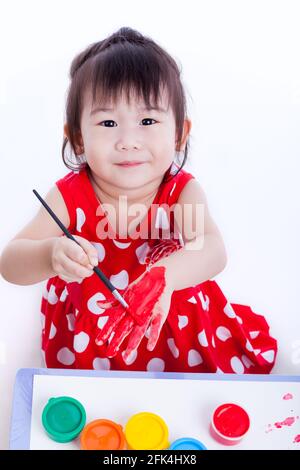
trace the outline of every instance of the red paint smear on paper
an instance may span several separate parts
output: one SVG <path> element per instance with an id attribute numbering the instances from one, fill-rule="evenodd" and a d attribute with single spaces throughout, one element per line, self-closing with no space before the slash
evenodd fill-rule
<path id="1" fill-rule="evenodd" d="M 285 420 L 277 422 L 274 423 L 274 427 L 270 424 L 267 425 L 268 429 L 264 432 L 267 433 L 268 433 L 276 429 L 280 429 L 284 427 L 285 426 L 292 426 L 295 422 L 295 421 L 299 419 L 299 416 L 295 416 L 297 417 L 287 417 Z"/>
<path id="2" fill-rule="evenodd" d="M 288 400 L 293 399 L 293 395 L 290 393 L 288 393 L 283 396 L 283 400 Z"/>
<path id="3" fill-rule="evenodd" d="M 299 435 L 295 436 L 293 443 L 299 443 L 300 441 L 300 435 L 298 434 Z"/>
<path id="4" fill-rule="evenodd" d="M 279 422 L 275 422 L 274 425 L 275 427 L 279 429 L 283 427 L 284 426 L 290 426 L 294 424 L 295 422 L 295 417 L 288 417 L 283 421 Z"/>
<path id="5" fill-rule="evenodd" d="M 272 431 L 273 431 L 272 426 L 272 424 L 268 424 L 267 427 L 268 425 L 268 429 L 264 432 L 268 433 Z"/>

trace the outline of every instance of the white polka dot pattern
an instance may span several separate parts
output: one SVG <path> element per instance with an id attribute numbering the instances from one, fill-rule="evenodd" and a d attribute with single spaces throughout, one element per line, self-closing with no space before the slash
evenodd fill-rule
<path id="1" fill-rule="evenodd" d="M 64 347 L 60 349 L 57 354 L 57 359 L 60 363 L 64 365 L 69 366 L 73 364 L 75 360 L 75 356 L 73 352 L 68 349 L 67 347 Z"/>
<path id="2" fill-rule="evenodd" d="M 88 334 L 82 331 L 83 332 L 78 333 L 75 335 L 74 336 L 74 349 L 77 353 L 81 353 L 84 352 L 87 347 L 89 343 L 90 339 Z"/>
<path id="3" fill-rule="evenodd" d="M 237 374 L 243 374 L 244 372 L 244 366 L 240 359 L 236 356 L 232 357 L 230 362 L 233 372 Z"/>
<path id="4" fill-rule="evenodd" d="M 178 315 L 178 328 L 181 330 L 187 326 L 188 324 L 188 317 L 185 315 Z"/>
<path id="5" fill-rule="evenodd" d="M 110 276 L 110 280 L 114 286 L 118 289 L 126 289 L 129 283 L 129 276 L 127 271 L 125 270 L 123 270 L 118 273 Z"/>
<path id="6" fill-rule="evenodd" d="M 137 350 L 133 350 L 129 355 L 126 360 L 125 362 L 124 355 L 125 351 L 122 352 L 122 356 L 124 361 L 127 365 L 132 365 L 136 359 L 137 357 Z"/>
<path id="7" fill-rule="evenodd" d="M 76 230 L 79 232 L 83 231 L 82 230 L 82 228 L 86 220 L 86 217 L 84 211 L 80 207 L 76 209 Z"/>
<path id="8" fill-rule="evenodd" d="M 228 318 L 236 318 L 236 314 L 233 308 L 229 302 L 228 302 L 225 307 L 224 309 L 224 313 L 226 314 Z"/>
<path id="9" fill-rule="evenodd" d="M 158 207 L 157 210 L 156 218 L 155 223 L 155 228 L 160 228 L 166 230 L 170 228 L 168 216 L 164 208 L 162 207 Z"/>
<path id="10" fill-rule="evenodd" d="M 198 335 L 198 340 L 201 346 L 206 347 L 208 347 L 208 343 L 205 330 L 202 330 Z"/>
<path id="11" fill-rule="evenodd" d="M 228 328 L 227 328 L 223 326 L 219 326 L 216 331 L 216 335 L 218 338 L 219 339 L 224 342 L 228 339 L 232 337 L 231 333 Z"/>
<path id="12" fill-rule="evenodd" d="M 149 252 L 150 248 L 149 243 L 147 242 L 145 242 L 136 249 L 135 252 L 138 260 L 141 265 L 145 264 L 145 260 Z"/>
<path id="13" fill-rule="evenodd" d="M 148 362 L 147 367 L 147 371 L 156 372 L 160 372 L 164 371 L 165 365 L 165 361 L 159 358 L 153 358 Z"/>
<path id="14" fill-rule="evenodd" d="M 202 363 L 203 361 L 202 357 L 198 351 L 197 350 L 191 349 L 188 353 L 188 364 L 190 367 L 194 367 Z"/>
<path id="15" fill-rule="evenodd" d="M 106 251 L 103 244 L 98 242 L 91 242 L 91 244 L 95 247 L 97 251 L 98 261 L 101 262 L 105 259 Z"/>
<path id="16" fill-rule="evenodd" d="M 100 358 L 98 357 L 93 360 L 93 369 L 96 370 L 110 370 L 110 360 L 107 358 Z"/>
<path id="17" fill-rule="evenodd" d="M 96 315 L 97 315 L 101 314 L 105 312 L 105 309 L 101 308 L 98 306 L 97 301 L 101 301 L 106 300 L 106 298 L 103 293 L 99 292 L 98 292 L 91 297 L 90 297 L 87 303 L 87 307 L 89 311 L 90 312 Z"/>
<path id="18" fill-rule="evenodd" d="M 175 338 L 169 338 L 167 341 L 168 346 L 171 352 L 175 359 L 179 357 L 179 350 L 176 345 L 174 339 Z"/>

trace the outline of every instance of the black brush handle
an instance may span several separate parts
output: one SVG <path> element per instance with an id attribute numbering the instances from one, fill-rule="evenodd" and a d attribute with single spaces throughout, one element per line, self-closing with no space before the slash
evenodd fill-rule
<path id="1" fill-rule="evenodd" d="M 33 189 L 33 192 L 51 216 L 59 226 L 64 233 L 68 238 L 72 240 L 80 246 L 82 245 L 78 242 L 75 238 L 62 223 L 56 215 L 52 210 L 35 189 Z M 128 308 L 128 305 L 124 299 L 111 282 L 99 268 L 98 266 L 94 267 L 93 266 L 93 270 L 107 287 L 111 291 L 115 298 L 119 300 L 122 305 L 126 308 Z"/>

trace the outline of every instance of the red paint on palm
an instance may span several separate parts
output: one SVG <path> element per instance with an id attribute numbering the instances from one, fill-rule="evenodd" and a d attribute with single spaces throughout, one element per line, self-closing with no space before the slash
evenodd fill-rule
<path id="1" fill-rule="evenodd" d="M 130 334 L 134 325 L 134 320 L 128 315 L 123 318 L 123 319 L 118 325 L 118 326 L 110 343 L 109 347 L 107 349 L 107 357 L 114 357 L 118 352 L 122 343 L 126 337 Z"/>
<path id="2" fill-rule="evenodd" d="M 151 352 L 153 350 L 156 344 L 157 340 L 159 336 L 162 325 L 162 320 L 163 316 L 161 313 L 157 313 L 157 314 L 153 319 L 150 330 L 149 335 L 149 339 L 148 348 Z"/>
<path id="3" fill-rule="evenodd" d="M 126 309 L 115 300 L 102 302 L 97 302 L 101 308 L 111 307 L 104 313 L 110 317 L 96 339 L 96 343 L 100 346 L 109 339 L 113 332 L 115 333 L 107 352 L 110 358 L 114 356 L 118 351 L 122 342 L 129 333 L 133 330 L 133 335 L 130 340 L 134 345 L 140 340 L 141 333 L 146 331 L 148 325 L 156 303 L 162 294 L 166 286 L 165 277 L 165 267 L 161 266 L 152 268 L 144 274 L 138 282 L 134 282 L 128 286 L 123 296 L 130 308 Z M 141 328 L 135 330 L 135 324 Z"/>
<path id="4" fill-rule="evenodd" d="M 137 349 L 140 343 L 146 332 L 148 325 L 147 321 L 143 326 L 135 325 L 133 328 L 128 342 L 126 351 L 124 353 L 124 360 L 126 361 L 131 353 L 136 349 Z"/>

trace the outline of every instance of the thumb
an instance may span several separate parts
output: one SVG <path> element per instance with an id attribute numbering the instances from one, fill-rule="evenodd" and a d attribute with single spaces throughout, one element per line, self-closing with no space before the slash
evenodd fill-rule
<path id="1" fill-rule="evenodd" d="M 74 237 L 78 242 L 84 251 L 87 257 L 87 258 L 85 262 L 87 263 L 91 263 L 92 266 L 97 266 L 98 264 L 98 253 L 95 247 L 89 241 L 82 237 L 75 235 Z"/>

